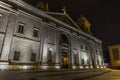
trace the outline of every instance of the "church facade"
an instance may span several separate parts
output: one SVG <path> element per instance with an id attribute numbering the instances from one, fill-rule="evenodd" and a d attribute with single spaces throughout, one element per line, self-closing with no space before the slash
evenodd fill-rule
<path id="1" fill-rule="evenodd" d="M 84 32 L 80 28 L 67 14 L 61 13 L 44 12 L 29 5 L 23 1 L 21 0 L 5 0 L 0 1 L 0 69 L 8 69 L 12 70 L 21 69 L 46 69 L 44 70 L 53 69 L 75 69 L 102 68 L 104 67 L 104 63 L 102 49 L 102 41 L 89 34 Z"/>

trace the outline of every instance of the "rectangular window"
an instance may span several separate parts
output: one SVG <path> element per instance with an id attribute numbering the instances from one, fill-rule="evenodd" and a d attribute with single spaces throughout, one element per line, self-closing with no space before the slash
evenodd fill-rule
<path id="1" fill-rule="evenodd" d="M 24 27 L 25 25 L 21 23 L 19 23 L 18 28 L 18 33 L 22 33 L 23 35 L 24 31 Z"/>
<path id="2" fill-rule="evenodd" d="M 83 45 L 80 45 L 81 49 L 83 49 Z"/>
<path id="3" fill-rule="evenodd" d="M 14 56 L 13 60 L 14 60 L 18 61 L 20 56 L 20 51 L 14 51 Z"/>
<path id="4" fill-rule="evenodd" d="M 36 53 L 32 53 L 31 56 L 31 61 L 35 61 L 36 59 Z"/>
<path id="5" fill-rule="evenodd" d="M 85 49 L 88 50 L 88 47 L 86 45 Z"/>
<path id="6" fill-rule="evenodd" d="M 48 53 L 48 62 L 51 63 L 52 63 L 52 54 L 53 54 L 52 50 L 49 50 Z"/>
<path id="7" fill-rule="evenodd" d="M 116 48 L 112 49 L 112 51 L 114 60 L 119 60 L 120 58 L 119 52 L 118 48 Z"/>
<path id="8" fill-rule="evenodd" d="M 84 65 L 84 59 L 81 60 L 81 65 Z"/>
<path id="9" fill-rule="evenodd" d="M 90 64 L 90 60 L 88 58 L 87 60 L 87 64 Z"/>
<path id="10" fill-rule="evenodd" d="M 33 36 L 38 38 L 38 33 L 39 29 L 35 28 L 34 29 Z"/>
<path id="11" fill-rule="evenodd" d="M 96 50 L 96 54 L 98 52 L 97 48 Z"/>
<path id="12" fill-rule="evenodd" d="M 74 63 L 76 66 L 77 62 L 77 54 L 74 54 Z"/>

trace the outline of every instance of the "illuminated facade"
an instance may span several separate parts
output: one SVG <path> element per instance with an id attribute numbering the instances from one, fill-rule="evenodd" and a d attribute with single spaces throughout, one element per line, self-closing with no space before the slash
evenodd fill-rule
<path id="1" fill-rule="evenodd" d="M 120 70 L 120 45 L 112 45 L 108 47 L 109 49 L 110 56 L 111 62 L 112 69 L 113 68 L 119 68 Z"/>
<path id="2" fill-rule="evenodd" d="M 2 0 L 4 1 L 0 1 L 0 69 L 72 69 L 93 68 L 103 68 L 104 66 L 103 56 L 101 44 L 102 42 L 93 36 L 81 30 L 79 26 L 66 14 L 62 13 L 58 13 L 46 12 L 42 11 L 31 6 L 21 0 Z"/>

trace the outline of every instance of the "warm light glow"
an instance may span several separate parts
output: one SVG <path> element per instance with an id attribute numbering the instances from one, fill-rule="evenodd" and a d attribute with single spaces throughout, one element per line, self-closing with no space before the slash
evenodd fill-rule
<path id="1" fill-rule="evenodd" d="M 67 64 L 68 62 L 68 58 L 67 57 L 63 57 L 64 64 Z"/>
<path id="2" fill-rule="evenodd" d="M 99 68 L 98 64 L 97 67 L 98 68 Z"/>
<path id="3" fill-rule="evenodd" d="M 103 68 L 103 66 L 100 67 Z"/>

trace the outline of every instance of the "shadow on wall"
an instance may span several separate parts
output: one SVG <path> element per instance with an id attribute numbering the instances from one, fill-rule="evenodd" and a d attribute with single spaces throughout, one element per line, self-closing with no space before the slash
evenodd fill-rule
<path id="1" fill-rule="evenodd" d="M 103 50 L 103 54 L 105 63 L 110 63 L 110 58 L 109 51 L 107 50 Z"/>

